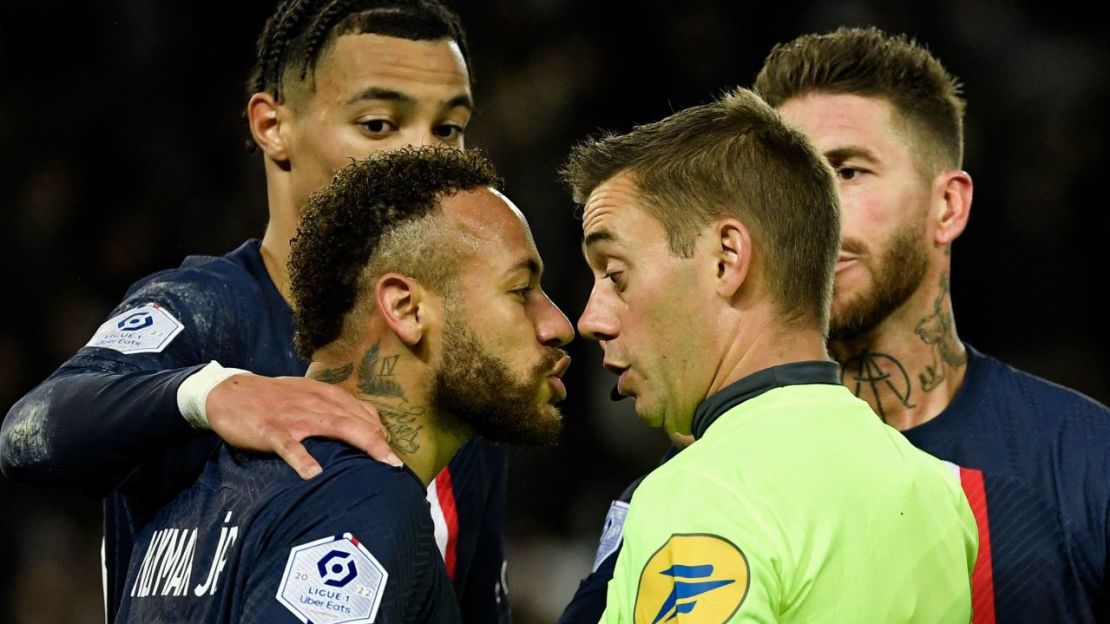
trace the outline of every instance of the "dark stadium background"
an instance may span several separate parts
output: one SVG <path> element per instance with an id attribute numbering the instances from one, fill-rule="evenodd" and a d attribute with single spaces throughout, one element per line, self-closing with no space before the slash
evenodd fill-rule
<path id="1" fill-rule="evenodd" d="M 486 148 L 500 166 L 510 195 L 528 215 L 548 267 L 546 287 L 573 320 L 582 309 L 590 283 L 579 253 L 579 222 L 554 172 L 573 142 L 600 128 L 623 130 L 712 97 L 727 86 L 749 84 L 772 43 L 847 24 L 872 24 L 917 35 L 967 84 L 967 168 L 977 183 L 970 227 L 955 246 L 953 292 L 960 335 L 980 349 L 1108 403 L 1107 246 L 1110 221 L 1106 198 L 1110 142 L 1110 39 L 1104 15 L 1069 13 L 1056 3 L 1025 7 L 997 1 L 925 2 L 590 2 L 583 0 L 499 0 L 456 3 L 470 34 L 479 109 L 467 142 Z M 243 150 L 243 84 L 253 59 L 253 42 L 273 1 L 194 2 L 7 0 L 0 7 L 0 240 L 4 255 L 0 331 L 0 407 L 7 408 L 89 338 L 132 281 L 158 269 L 176 266 L 186 253 L 221 254 L 262 230 L 266 213 L 261 159 Z M 608 501 L 656 460 L 665 443 L 606 395 L 613 379 L 600 368 L 597 347 L 581 341 L 572 347 L 566 434 L 558 449 L 514 452 L 510 475 L 509 580 L 517 623 L 551 622 L 589 567 Z M 85 495 L 27 488 L 0 479 L 0 622 L 100 622 L 99 506 Z"/>

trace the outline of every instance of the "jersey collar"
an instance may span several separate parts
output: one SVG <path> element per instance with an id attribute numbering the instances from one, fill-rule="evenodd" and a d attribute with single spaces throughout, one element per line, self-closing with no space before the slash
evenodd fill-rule
<path id="1" fill-rule="evenodd" d="M 700 439 L 719 416 L 741 403 L 778 387 L 803 384 L 840 384 L 839 366 L 834 361 L 806 361 L 775 366 L 758 371 L 742 378 L 710 396 L 697 407 L 692 424 L 694 439 Z"/>

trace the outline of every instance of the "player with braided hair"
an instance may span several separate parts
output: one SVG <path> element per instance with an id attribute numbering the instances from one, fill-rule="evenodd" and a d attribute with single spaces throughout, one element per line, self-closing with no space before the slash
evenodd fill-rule
<path id="1" fill-rule="evenodd" d="M 303 377 L 307 364 L 294 350 L 287 261 L 292 237 L 308 197 L 330 180 L 337 168 L 374 152 L 424 144 L 461 148 L 473 108 L 465 35 L 457 17 L 436 0 L 285 0 L 279 3 L 259 38 L 246 115 L 252 143 L 263 156 L 270 214 L 264 236 L 220 257 L 190 256 L 180 267 L 140 279 L 85 346 L 10 410 L 0 435 L 0 465 L 11 480 L 61 486 L 105 496 L 105 590 L 109 619 L 118 609 L 135 537 L 161 507 L 196 479 L 221 440 L 235 448 L 276 453 L 303 478 L 314 478 L 322 469 L 301 443 L 306 437 L 336 438 L 389 463 L 401 464 L 388 445 L 391 422 L 382 423 L 375 409 L 326 383 Z M 467 621 L 489 622 L 509 619 L 502 580 L 505 451 L 476 437 L 431 483 L 428 494 L 438 541 Z M 392 374 L 386 362 L 365 362 L 380 377 Z"/>

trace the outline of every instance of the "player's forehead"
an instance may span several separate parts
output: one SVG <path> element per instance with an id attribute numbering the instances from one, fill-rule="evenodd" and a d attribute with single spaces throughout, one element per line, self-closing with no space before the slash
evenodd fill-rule
<path id="1" fill-rule="evenodd" d="M 316 93 L 328 99 L 337 98 L 343 103 L 368 91 L 397 93 L 420 101 L 425 104 L 443 104 L 461 96 L 470 97 L 470 80 L 467 66 L 457 42 L 449 38 L 430 40 L 415 40 L 369 33 L 342 34 L 334 38 L 322 53 L 313 76 Z"/>
<path id="2" fill-rule="evenodd" d="M 460 192 L 444 199 L 442 205 L 444 213 L 458 233 L 473 241 L 474 252 L 473 257 L 477 265 L 483 266 L 498 274 L 525 265 L 539 273 L 542 269 L 542 263 L 526 218 L 517 206 L 505 195 L 490 187 L 482 187 L 473 190 Z"/>
<path id="3" fill-rule="evenodd" d="M 886 97 L 848 93 L 830 93 L 817 91 L 794 97 L 785 102 L 779 107 L 779 111 L 785 121 L 802 132 L 824 156 L 835 161 L 831 156 L 844 155 L 864 155 L 872 160 L 884 160 L 889 158 L 888 154 L 909 149 L 908 142 L 892 104 Z"/>

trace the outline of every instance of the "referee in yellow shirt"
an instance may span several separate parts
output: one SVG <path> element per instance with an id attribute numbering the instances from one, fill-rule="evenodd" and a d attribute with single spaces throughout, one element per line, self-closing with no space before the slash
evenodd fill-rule
<path id="1" fill-rule="evenodd" d="M 616 392 L 633 397 L 641 420 L 694 443 L 646 478 L 633 497 L 624 529 L 624 542 L 609 589 L 603 622 L 713 624 L 729 622 L 967 623 L 971 617 L 970 580 L 977 549 L 977 527 L 954 471 L 913 447 L 839 383 L 839 373 L 825 349 L 833 274 L 839 247 L 839 208 L 832 170 L 800 134 L 786 127 L 770 107 L 748 90 L 737 90 L 710 104 L 691 108 L 623 135 L 588 141 L 576 147 L 563 171 L 578 201 L 583 204 L 584 251 L 596 280 L 578 329 L 603 346 L 606 367 L 619 375 Z"/>

